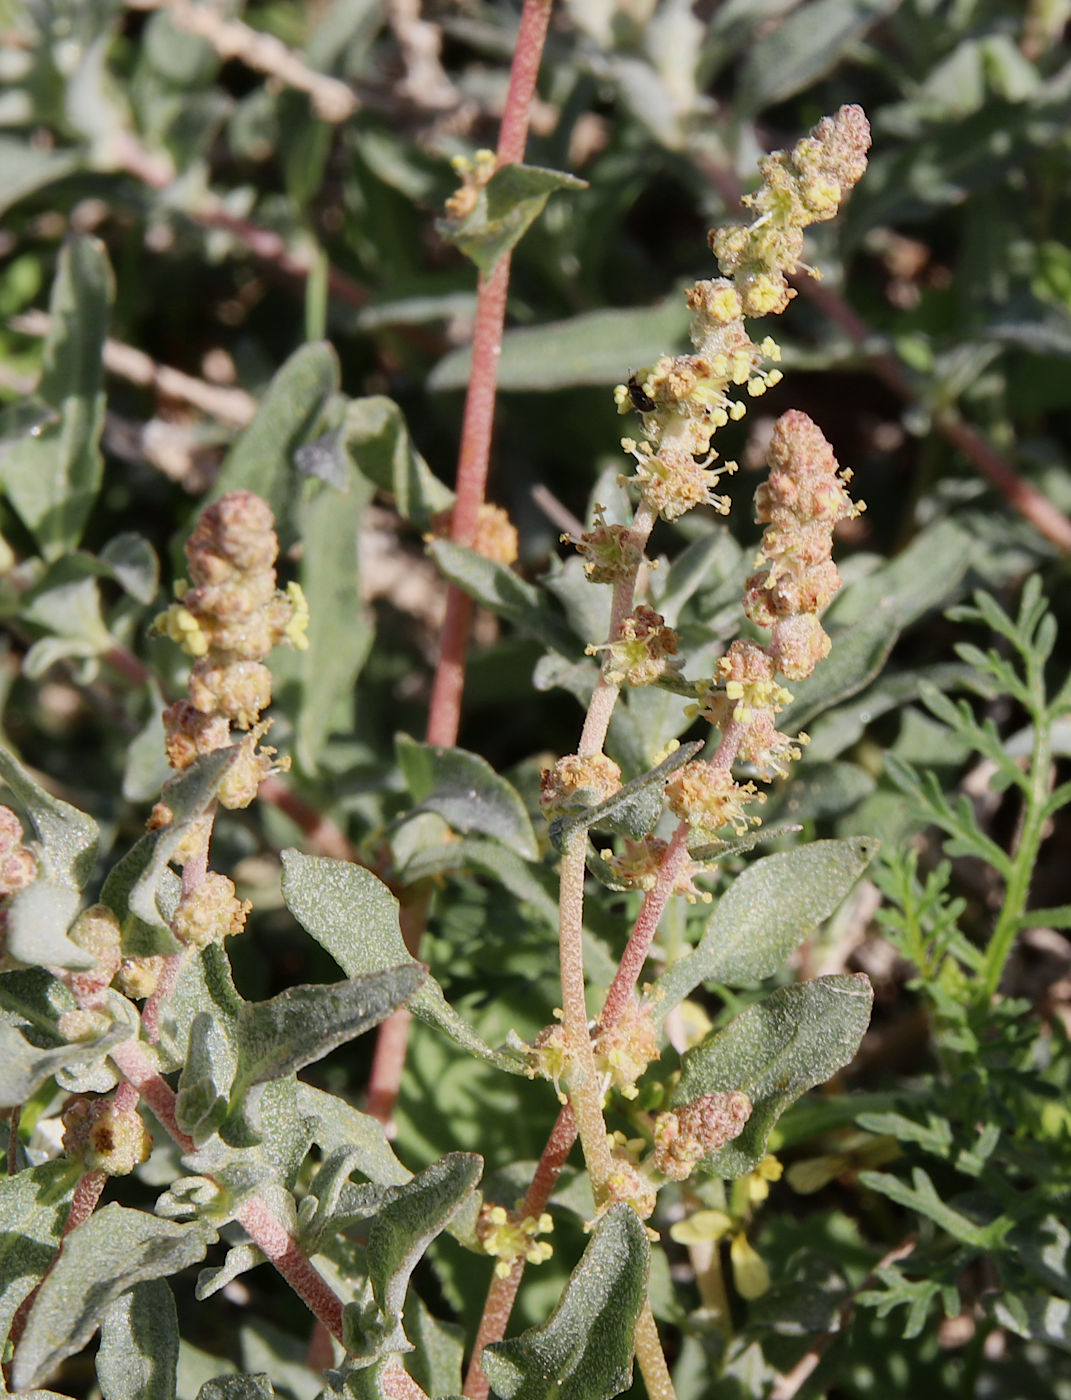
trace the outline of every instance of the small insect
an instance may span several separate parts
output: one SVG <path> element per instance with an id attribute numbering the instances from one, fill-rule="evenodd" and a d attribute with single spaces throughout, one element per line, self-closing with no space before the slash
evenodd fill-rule
<path id="1" fill-rule="evenodd" d="M 656 406 L 655 401 L 644 391 L 635 374 L 630 374 L 627 383 L 628 393 L 634 408 L 640 412 L 646 413 L 654 410 Z"/>

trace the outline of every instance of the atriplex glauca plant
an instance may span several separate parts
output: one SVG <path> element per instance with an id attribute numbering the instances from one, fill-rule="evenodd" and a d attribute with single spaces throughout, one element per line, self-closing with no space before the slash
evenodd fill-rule
<path id="1" fill-rule="evenodd" d="M 834 526 L 859 512 L 827 441 L 807 415 L 790 410 L 775 423 L 755 513 L 765 528 L 757 561 L 728 579 L 751 626 L 732 641 L 735 619 L 690 651 L 676 626 L 690 591 L 685 569 L 655 567 L 644 555 L 653 527 L 703 505 L 728 513 L 714 437 L 780 377 L 774 340 L 752 341 L 748 325 L 789 305 L 806 225 L 832 217 L 865 168 L 870 129 L 860 108 L 845 106 L 793 149 L 764 158 L 749 222 L 710 235 L 722 276 L 691 288 L 692 352 L 660 359 L 616 389 L 618 408 L 639 418 L 622 487 L 638 502 L 627 523 L 601 504 L 575 544 L 585 589 L 610 592 L 608 629 L 584 650 L 555 629 L 554 660 L 587 695 L 578 750 L 544 770 L 539 802 L 549 823 L 550 847 L 536 839 L 522 796 L 483 762 L 465 751 L 403 741 L 399 758 L 416 807 L 392 831 L 397 886 L 471 863 L 551 910 L 542 874 L 557 864 L 561 1004 L 555 1024 L 492 1049 L 404 945 L 395 897 L 373 872 L 351 861 L 283 852 L 282 894 L 288 909 L 347 975 L 249 1002 L 236 989 L 224 940 L 241 932 L 252 907 L 208 861 L 217 813 L 245 808 L 287 763 L 264 745 L 276 647 L 318 648 L 316 588 L 276 588 L 277 543 L 270 506 L 241 483 L 247 464 L 228 470 L 185 544 L 189 578 L 152 626 L 190 658 L 185 694 L 162 710 L 170 778 L 140 840 L 98 880 L 98 825 L 44 788 L 7 752 L 0 764 L 15 810 L 2 809 L 5 966 L 0 978 L 3 1101 L 11 1111 L 8 1177 L 3 1183 L 5 1376 L 12 1390 L 35 1392 L 100 1329 L 96 1379 L 106 1400 L 194 1392 L 201 1397 L 272 1395 L 272 1385 L 321 1396 L 443 1396 L 460 1390 L 461 1345 L 409 1289 L 415 1270 L 442 1231 L 483 1261 L 491 1281 L 463 1392 L 599 1400 L 628 1388 L 634 1355 L 652 1400 L 677 1395 L 648 1292 L 653 1245 L 668 1232 L 689 1248 L 711 1339 L 730 1337 L 730 1300 L 716 1241 L 726 1236 L 737 1293 L 759 1297 L 769 1279 L 746 1231 L 779 1165 L 766 1146 L 784 1108 L 851 1060 L 870 1018 L 871 988 L 861 973 L 786 984 L 714 1030 L 688 995 L 704 981 L 735 988 L 767 979 L 847 894 L 874 851 L 866 838 L 791 846 L 744 866 L 717 900 L 699 884 L 757 844 L 762 783 L 785 777 L 808 739 L 776 727 L 793 698 L 783 683 L 806 682 L 831 650 L 819 617 L 841 586 L 831 555 Z M 394 1154 L 379 1122 L 296 1074 L 403 1006 L 500 1073 L 550 1081 L 561 1110 L 526 1189 L 508 1160 L 481 1195 L 481 1157 L 454 1151 L 412 1173 Z M 182 1342 L 169 1279 L 224 1241 L 228 1252 L 196 1284 L 205 1299 L 268 1259 L 311 1310 L 319 1331 L 301 1375 L 227 1371 Z M 504 1340 L 524 1266 L 548 1261 L 554 1212 L 578 1213 L 589 1240 L 549 1319 Z M 546 635 L 549 613 L 494 555 L 503 535 L 488 515 L 475 552 L 432 546 L 461 585 Z M 53 297 L 52 376 L 76 372 L 69 325 L 107 305 L 108 271 L 98 247 L 85 240 L 68 248 Z M 615 972 L 589 921 L 588 872 L 616 912 L 643 896 Z M 46 562 L 78 543 L 77 510 L 68 518 L 32 517 Z M 678 916 L 670 955 L 653 940 L 670 908 L 713 907 L 693 947 Z M 134 598 L 154 595 L 130 540 L 105 562 Z M 476 159 L 451 214 L 479 219 L 493 165 Z M 553 1193 L 578 1134 L 585 1167 L 566 1206 Z M 305 522 L 322 531 L 334 498 L 320 482 L 306 495 Z M 689 1344 L 675 1347 L 684 1396 L 696 1392 Z M 16 471 L 7 480 L 16 507 L 33 517 L 31 493 Z M 644 732 L 644 694 L 666 702 Z M 711 738 L 676 741 L 698 718 Z M 128 1177 L 124 1199 L 98 1203 Z"/>

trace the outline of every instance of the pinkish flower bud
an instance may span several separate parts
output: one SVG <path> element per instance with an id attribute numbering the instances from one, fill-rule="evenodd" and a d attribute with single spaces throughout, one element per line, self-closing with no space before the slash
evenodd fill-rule
<path id="1" fill-rule="evenodd" d="M 697 1164 L 702 1158 L 713 1154 L 743 1131 L 752 1110 L 752 1104 L 745 1094 L 738 1092 L 717 1092 L 708 1094 L 676 1110 L 660 1113 L 655 1120 L 653 1165 L 671 1180 L 682 1181 L 691 1176 Z"/>

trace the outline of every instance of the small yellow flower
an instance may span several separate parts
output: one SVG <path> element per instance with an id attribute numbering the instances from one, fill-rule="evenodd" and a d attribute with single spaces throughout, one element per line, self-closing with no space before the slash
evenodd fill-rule
<path id="1" fill-rule="evenodd" d="M 730 1256 L 735 1287 L 740 1296 L 750 1301 L 758 1298 L 768 1291 L 771 1282 L 769 1272 L 763 1260 L 750 1243 L 744 1233 L 740 1232 L 733 1237 L 730 1247 Z"/>

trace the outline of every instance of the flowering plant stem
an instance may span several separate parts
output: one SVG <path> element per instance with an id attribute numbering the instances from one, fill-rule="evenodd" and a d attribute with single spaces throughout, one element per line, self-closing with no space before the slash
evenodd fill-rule
<path id="1" fill-rule="evenodd" d="M 486 489 L 510 270 L 510 255 L 505 253 L 488 276 L 479 278 L 470 375 L 464 410 L 456 482 L 456 501 L 451 515 L 450 538 L 460 545 L 471 546 Z M 441 647 L 433 683 L 425 736 L 428 743 L 447 747 L 457 744 L 473 606 L 471 598 L 455 585 L 448 586 Z M 498 167 L 523 161 L 530 114 L 553 0 L 524 0 L 496 156 Z M 409 1012 L 402 1009 L 387 1019 L 378 1031 L 367 1110 L 389 1125 L 400 1086 L 408 1045 Z M 411 922 L 407 942 L 414 954 L 419 945 L 427 905 L 422 900 L 420 916 Z"/>

